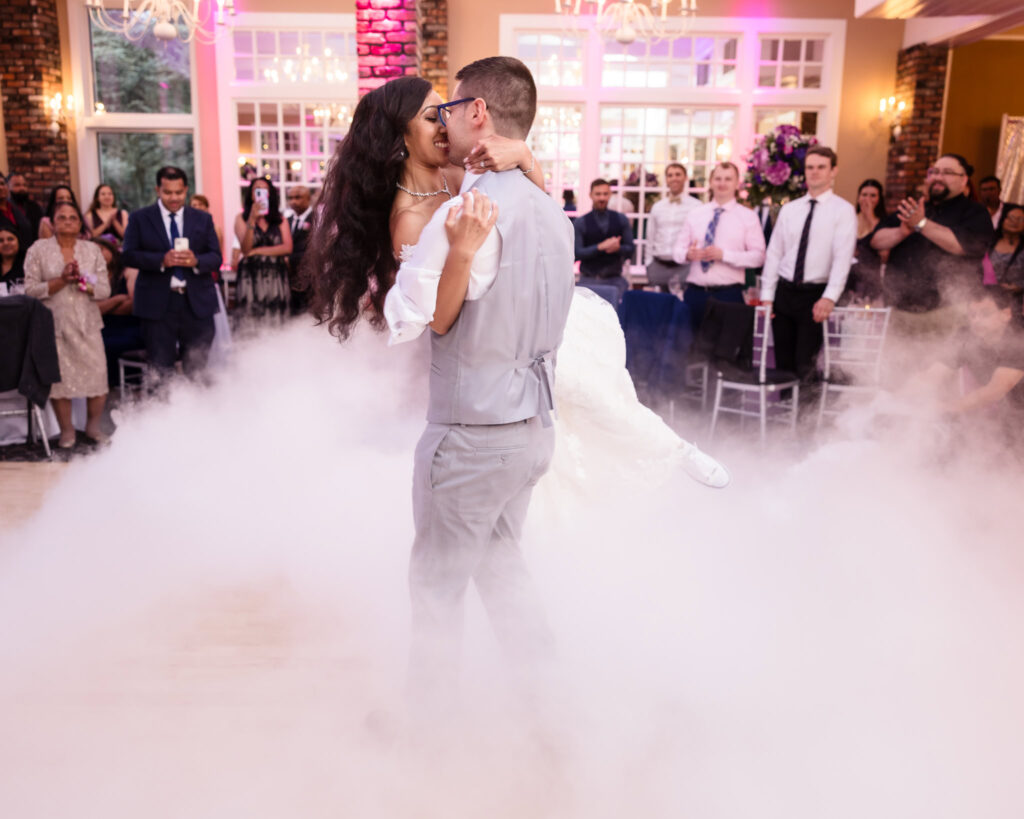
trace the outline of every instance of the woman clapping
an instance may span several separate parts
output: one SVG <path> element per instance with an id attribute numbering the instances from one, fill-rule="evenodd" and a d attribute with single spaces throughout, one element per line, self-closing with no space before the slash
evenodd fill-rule
<path id="1" fill-rule="evenodd" d="M 105 260 L 96 244 L 80 239 L 84 220 L 79 210 L 73 203 L 61 203 L 55 207 L 52 220 L 55 236 L 35 242 L 29 249 L 25 261 L 26 294 L 44 301 L 53 313 L 61 381 L 53 385 L 51 399 L 60 428 L 59 447 L 69 449 L 75 445 L 75 431 L 72 421 L 71 398 L 82 397 L 87 399 L 86 435 L 97 443 L 105 439 L 99 427 L 108 391 L 106 361 L 101 333 L 103 323 L 97 301 L 109 298 L 110 290 Z"/>

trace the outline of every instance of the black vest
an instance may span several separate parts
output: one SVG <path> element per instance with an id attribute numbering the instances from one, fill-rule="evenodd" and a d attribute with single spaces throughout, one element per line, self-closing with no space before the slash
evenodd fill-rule
<path id="1" fill-rule="evenodd" d="M 578 220 L 582 223 L 583 244 L 588 247 L 595 245 L 614 235 L 621 235 L 623 231 L 622 222 L 625 218 L 616 211 L 608 211 L 608 228 L 604 232 L 600 228 L 592 210 Z M 597 278 L 614 278 L 622 274 L 624 260 L 621 255 L 600 252 L 598 256 L 590 259 L 581 260 L 580 269 L 581 276 Z"/>

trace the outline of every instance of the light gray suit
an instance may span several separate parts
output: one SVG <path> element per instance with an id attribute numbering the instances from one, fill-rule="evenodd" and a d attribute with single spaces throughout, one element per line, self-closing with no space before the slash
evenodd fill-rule
<path id="1" fill-rule="evenodd" d="M 473 185 L 498 204 L 501 250 L 498 272 L 491 288 L 479 300 L 467 301 L 447 335 L 431 334 L 431 363 L 428 425 L 416 449 L 413 494 L 416 535 L 409 568 L 414 633 L 409 675 L 414 694 L 443 699 L 455 688 L 462 626 L 463 601 L 470 579 L 474 580 L 502 646 L 514 663 L 529 665 L 550 651 L 551 637 L 518 545 L 532 490 L 549 465 L 555 443 L 551 423 L 555 353 L 562 339 L 573 291 L 573 230 L 563 210 L 518 171 L 485 174 Z"/>

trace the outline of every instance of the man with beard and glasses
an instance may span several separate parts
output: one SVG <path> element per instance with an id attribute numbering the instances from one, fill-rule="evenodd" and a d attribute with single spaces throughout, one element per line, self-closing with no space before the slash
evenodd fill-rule
<path id="1" fill-rule="evenodd" d="M 7 178 L 10 200 L 21 209 L 29 221 L 33 240 L 38 234 L 38 228 L 44 214 L 42 206 L 30 197 L 27 180 L 24 174 L 13 171 Z"/>
<path id="2" fill-rule="evenodd" d="M 886 302 L 893 310 L 892 331 L 904 337 L 945 337 L 958 325 L 963 306 L 962 291 L 981 278 L 980 262 L 992 238 L 991 216 L 985 206 L 968 198 L 967 191 L 973 168 L 963 157 L 956 154 L 944 154 L 927 171 L 927 200 L 908 197 L 899 204 L 897 210 L 874 235 L 871 245 L 876 251 L 890 250 L 884 282 Z"/>

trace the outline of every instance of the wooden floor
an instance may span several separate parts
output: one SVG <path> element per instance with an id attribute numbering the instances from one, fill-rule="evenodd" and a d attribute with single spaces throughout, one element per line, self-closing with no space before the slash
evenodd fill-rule
<path id="1" fill-rule="evenodd" d="M 62 476 L 67 464 L 54 462 L 32 463 L 10 462 L 0 462 L 0 534 L 30 518 L 41 505 L 49 489 L 59 481 Z"/>

